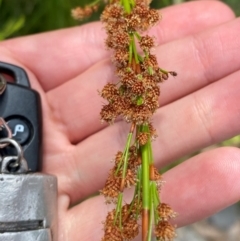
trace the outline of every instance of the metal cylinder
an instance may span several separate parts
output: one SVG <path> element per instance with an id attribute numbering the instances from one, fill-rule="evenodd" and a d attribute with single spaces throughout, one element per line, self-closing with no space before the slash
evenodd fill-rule
<path id="1" fill-rule="evenodd" d="M 0 241 L 57 241 L 57 178 L 53 176 L 39 173 L 33 173 L 31 174 L 0 174 Z"/>
<path id="2" fill-rule="evenodd" d="M 52 241 L 51 232 L 49 229 L 43 229 L 41 230 L 28 231 L 18 232 L 12 232 L 2 233 L 0 236 L 0 240 L 3 241 Z"/>

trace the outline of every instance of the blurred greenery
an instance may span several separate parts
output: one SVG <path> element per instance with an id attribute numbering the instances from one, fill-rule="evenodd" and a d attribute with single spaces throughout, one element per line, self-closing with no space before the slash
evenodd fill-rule
<path id="1" fill-rule="evenodd" d="M 23 0 L 0 0 L 0 40 L 17 36 L 21 36 L 31 34 L 53 30 L 77 25 L 79 23 L 72 19 L 70 12 L 71 9 L 79 5 L 83 6 L 91 2 L 92 0 Z M 183 0 L 153 0 L 152 5 L 156 8 L 161 8 L 172 4 L 176 4 L 185 1 Z M 240 15 L 240 0 L 225 0 L 225 2 L 234 9 L 237 15 Z M 87 21 L 91 21 L 99 19 L 99 13 L 95 13 L 92 17 L 81 24 Z"/>
<path id="2" fill-rule="evenodd" d="M 99 14 L 103 8 L 100 6 L 99 12 L 95 14 L 90 18 L 80 23 L 72 19 L 70 10 L 78 5 L 83 6 L 92 2 L 92 0 L 19 0 L 0 0 L 0 40 L 14 37 L 43 32 L 58 29 L 74 26 L 99 19 Z M 184 2 L 184 0 L 153 0 L 151 5 L 155 8 L 160 8 L 174 4 Z M 235 146 L 240 147 L 240 136 L 236 137 L 214 146 L 210 148 L 221 146 Z M 224 2 L 230 6 L 235 12 L 237 16 L 240 16 L 240 0 L 225 0 Z M 183 158 L 165 169 L 167 170 L 185 159 Z M 204 151 L 202 150 L 194 154 Z"/>

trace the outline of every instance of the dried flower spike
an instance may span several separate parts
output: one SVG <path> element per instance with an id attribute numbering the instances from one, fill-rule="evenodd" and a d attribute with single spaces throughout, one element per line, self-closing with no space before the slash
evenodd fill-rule
<path id="1" fill-rule="evenodd" d="M 102 89 L 101 96 L 108 102 L 103 107 L 101 113 L 101 119 L 111 124 L 117 117 L 121 117 L 128 122 L 132 123 L 130 131 L 128 135 L 127 142 L 123 152 L 118 152 L 115 158 L 115 164 L 103 190 L 102 194 L 108 198 L 112 198 L 116 205 L 115 211 L 111 215 L 113 222 L 109 223 L 109 214 L 105 222 L 105 230 L 104 241 L 109 237 L 109 230 L 113 230 L 115 237 L 111 237 L 113 241 L 118 240 L 131 240 L 138 234 L 139 226 L 137 221 L 142 214 L 142 240 L 146 241 L 150 239 L 150 234 L 149 215 L 151 206 L 155 205 L 156 209 L 153 212 L 155 216 L 155 234 L 158 239 L 162 241 L 172 241 L 175 235 L 174 227 L 165 221 L 175 216 L 175 212 L 166 204 L 160 203 L 160 198 L 156 199 L 162 183 L 162 178 L 153 164 L 151 145 L 151 140 L 156 137 L 156 131 L 150 121 L 159 106 L 158 100 L 160 95 L 160 90 L 158 84 L 169 78 L 169 75 L 176 76 L 176 73 L 172 71 L 166 71 L 159 67 L 156 56 L 151 53 L 151 49 L 155 46 L 154 39 L 148 35 L 142 35 L 142 31 L 146 30 L 155 24 L 160 20 L 160 14 L 155 10 L 149 9 L 149 1 L 131 0 L 115 0 L 108 3 L 101 17 L 107 33 L 106 46 L 114 51 L 112 60 L 116 68 L 118 79 L 117 84 L 109 83 Z M 135 184 L 135 190 L 133 199 L 130 204 L 122 205 L 123 194 L 124 188 L 128 187 Z M 152 203 L 148 200 L 155 200 L 155 204 Z M 137 51 L 138 45 L 142 51 Z M 133 135 L 135 135 L 135 140 L 133 143 Z"/>
<path id="2" fill-rule="evenodd" d="M 122 151 L 118 151 L 114 159 L 114 166 L 110 171 L 104 187 L 100 192 L 106 199 L 106 203 L 112 203 L 116 205 L 114 209 L 108 214 L 104 223 L 104 235 L 101 241 L 118 241 L 133 240 L 140 232 L 142 237 L 142 241 L 147 241 L 151 239 L 151 234 L 154 233 L 158 241 L 173 241 L 175 234 L 175 228 L 167 221 L 177 215 L 169 205 L 161 202 L 159 195 L 163 181 L 162 178 L 154 164 L 151 141 L 157 137 L 155 129 L 151 123 L 153 115 L 159 108 L 159 101 L 160 91 L 159 84 L 166 80 L 171 76 L 177 76 L 177 73 L 173 71 L 167 71 L 159 67 L 157 58 L 152 52 L 155 42 L 153 37 L 143 33 L 157 23 L 162 18 L 157 10 L 150 9 L 149 5 L 151 1 L 147 0 L 107 0 L 107 5 L 101 16 L 107 35 L 105 42 L 108 49 L 112 50 L 112 61 L 115 66 L 118 79 L 116 83 L 114 82 L 107 83 L 99 93 L 106 101 L 100 113 L 101 120 L 111 124 L 117 119 L 121 119 L 131 124 L 125 147 Z M 72 11 L 72 15 L 79 20 L 89 16 L 96 10 L 91 4 L 83 8 L 77 8 Z M 123 203 L 125 194 L 124 190 L 130 187 L 134 187 L 133 197 L 130 203 Z M 153 233 L 152 227 L 156 227 Z M 143 221 L 140 225 L 140 219 Z"/>

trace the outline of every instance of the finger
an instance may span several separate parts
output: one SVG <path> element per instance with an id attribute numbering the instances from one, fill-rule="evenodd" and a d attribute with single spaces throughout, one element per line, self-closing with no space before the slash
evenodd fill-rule
<path id="1" fill-rule="evenodd" d="M 238 148 L 228 147 L 223 148 L 219 148 L 209 152 L 201 154 L 192 158 L 188 161 L 168 172 L 163 176 L 167 184 L 162 191 L 162 201 L 167 202 L 179 213 L 179 217 L 175 221 L 180 227 L 197 221 L 207 217 L 237 202 L 240 197 L 240 181 L 238 177 L 240 172 L 240 151 Z M 176 197 L 178 197 L 181 202 L 177 201 Z M 178 181 L 180 185 L 177 185 Z"/>
<path id="2" fill-rule="evenodd" d="M 240 87 L 239 83 L 240 75 L 239 71 L 188 96 L 163 107 L 157 112 L 154 118 L 154 123 L 157 129 L 159 136 L 153 143 L 153 148 L 154 158 L 159 168 L 171 162 L 202 148 L 224 140 L 240 133 L 240 127 L 237 120 L 240 118 L 240 107 L 238 103 L 240 102 Z M 60 176 L 59 181 L 61 188 L 61 192 L 69 195 L 72 203 L 76 202 L 102 188 L 105 182 L 108 171 L 113 165 L 111 161 L 116 153 L 123 150 L 125 145 L 129 124 L 119 122 L 89 137 L 72 149 L 72 154 L 67 163 L 68 167 L 57 165 L 59 155 L 46 161 L 46 168 L 50 171 Z M 59 166 L 57 170 L 55 166 Z M 98 179 L 96 180 L 96 174 Z"/>
<path id="3" fill-rule="evenodd" d="M 159 47 L 157 51 L 160 63 L 170 69 L 170 66 L 179 72 L 179 76 L 175 79 L 171 79 L 162 85 L 161 106 L 163 106 L 177 99 L 206 86 L 211 83 L 240 69 L 240 59 L 238 55 L 239 45 L 238 39 L 240 38 L 240 18 L 231 22 L 194 36 L 171 42 Z M 53 90 L 48 93 L 48 100 L 58 119 L 61 120 L 67 134 L 72 143 L 76 143 L 83 140 L 86 137 L 98 131 L 104 127 L 99 120 L 99 114 L 101 107 L 104 102 L 97 93 L 97 89 L 101 90 L 106 82 L 112 81 L 113 75 L 113 70 L 108 61 L 103 61 L 98 63 L 78 77 Z"/>
<path id="4" fill-rule="evenodd" d="M 78 75 L 90 67 L 97 62 L 107 57 L 109 52 L 105 49 L 104 42 L 105 37 L 102 25 L 99 23 L 93 23 L 81 27 L 68 29 L 26 37 L 6 41 L 1 43 L 2 48 L 6 48 L 28 68 L 35 73 L 45 91 L 51 89 Z M 230 20 L 234 18 L 233 12 L 225 5 L 219 2 L 211 1 L 198 1 L 200 2 L 188 3 L 179 5 L 161 10 L 164 20 L 154 30 L 160 43 L 163 43 L 207 28 Z"/>
<path id="5" fill-rule="evenodd" d="M 222 148 L 196 156 L 184 163 L 167 172 L 164 176 L 165 184 L 162 190 L 161 201 L 170 204 L 173 209 L 178 212 L 179 216 L 175 221 L 178 226 L 186 225 L 205 218 L 238 201 L 240 197 L 240 150 L 236 148 Z M 60 208 L 63 207 L 66 213 L 64 221 L 60 225 L 60 237 L 59 241 L 68 240 L 76 240 L 76 238 L 83 241 L 88 240 L 97 241 L 103 235 L 102 224 L 106 216 L 107 212 L 112 210 L 112 207 L 105 207 L 103 198 L 98 196 L 94 198 L 90 199 L 71 209 L 67 212 L 67 206 L 69 204 L 67 199 L 62 200 Z M 80 228 L 82 232 L 77 232 Z"/>

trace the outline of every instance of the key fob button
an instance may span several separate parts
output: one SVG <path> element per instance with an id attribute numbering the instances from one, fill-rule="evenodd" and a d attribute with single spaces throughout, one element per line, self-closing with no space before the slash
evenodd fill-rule
<path id="1" fill-rule="evenodd" d="M 8 125 L 12 132 L 12 136 L 19 144 L 23 145 L 27 143 L 27 142 L 30 138 L 30 130 L 29 125 L 28 125 L 26 120 L 18 118 L 13 118 L 8 120 Z"/>

